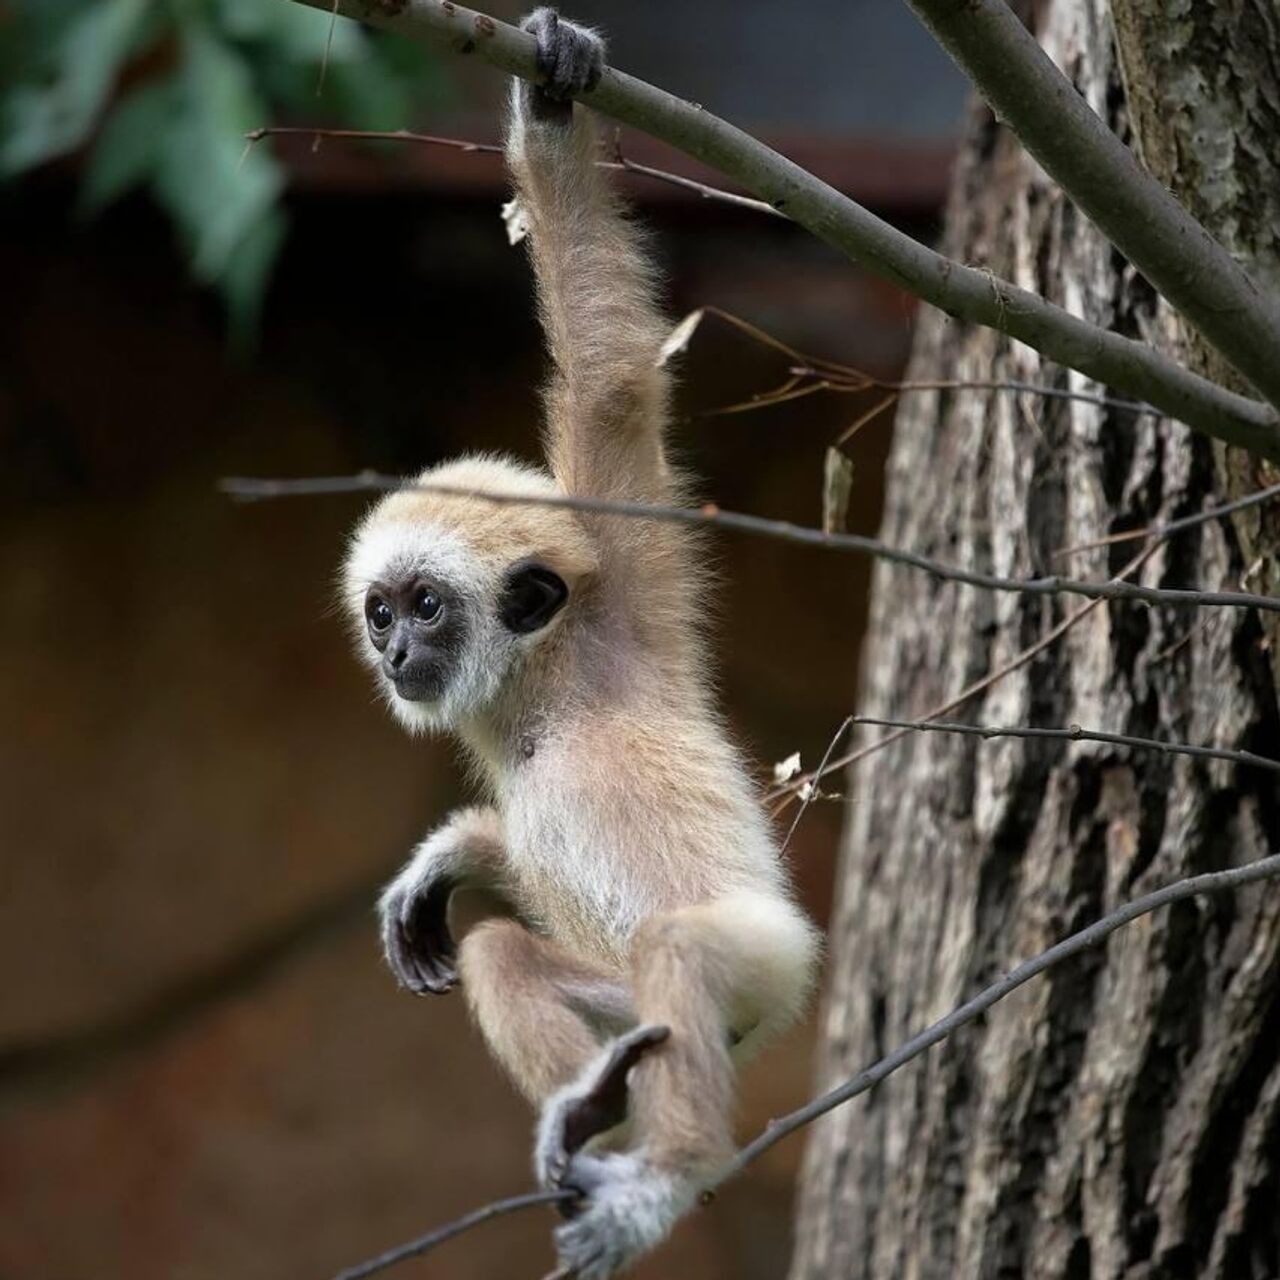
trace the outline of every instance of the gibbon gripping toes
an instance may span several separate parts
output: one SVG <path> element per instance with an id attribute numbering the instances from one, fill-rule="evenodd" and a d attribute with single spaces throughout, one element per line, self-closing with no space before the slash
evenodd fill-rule
<path id="1" fill-rule="evenodd" d="M 419 488 L 380 500 L 355 531 L 343 581 L 363 656 L 392 712 L 411 732 L 451 730 L 464 743 L 490 803 L 458 812 L 426 838 L 380 900 L 386 957 L 401 983 L 414 993 L 444 993 L 458 983 L 493 1054 L 540 1112 L 533 1158 L 542 1184 L 581 1192 L 555 1237 L 562 1267 L 582 1280 L 603 1280 L 664 1238 L 731 1153 L 734 1062 L 794 1021 L 810 989 L 817 947 L 814 929 L 796 906 L 754 791 L 712 705 L 703 632 L 707 586 L 696 539 L 683 527 L 533 505 L 501 505 Z M 659 354 L 668 327 L 653 301 L 653 273 L 642 242 L 597 167 L 592 115 L 570 97 L 596 84 L 605 63 L 600 37 L 542 8 L 522 24 L 536 37 L 542 85 L 514 84 L 506 150 L 524 212 L 553 372 L 545 399 L 546 471 L 488 455 L 471 455 L 422 473 L 419 484 L 534 496 L 567 494 L 650 503 L 679 502 L 683 489 L 664 452 L 670 381 Z M 505 900 L 507 912 L 478 924 L 455 946 L 447 921 L 451 894 L 478 885 Z"/>

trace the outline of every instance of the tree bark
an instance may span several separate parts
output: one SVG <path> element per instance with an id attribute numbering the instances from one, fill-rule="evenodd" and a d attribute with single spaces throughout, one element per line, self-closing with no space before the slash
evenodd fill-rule
<path id="1" fill-rule="evenodd" d="M 1155 914 L 1116 934 L 1106 948 L 1045 975 L 874 1093 L 820 1121 L 809 1138 L 792 1280 L 844 1277 L 1273 1277 L 1280 1274 L 1280 893 L 1263 886 Z M 862 1067 L 1016 963 L 1131 897 L 1180 876 L 1242 863 L 1280 849 L 1280 794 L 1263 771 L 1101 747 L 919 734 L 870 757 L 850 780 L 853 802 L 842 862 L 820 1076 L 824 1088 Z M 943 392 L 909 398 L 900 412 L 889 466 L 884 538 L 895 544 L 1011 576 L 1055 571 L 1058 548 L 1201 510 L 1206 503 L 1280 478 L 1268 467 L 1214 449 L 1177 424 L 1007 393 Z M 1043 0 L 1037 6 L 1039 38 L 1092 104 L 1126 137 L 1132 120 L 1144 159 L 1260 277 L 1280 284 L 1280 48 L 1275 1 L 1115 0 L 1115 32 L 1106 0 Z M 976 723 L 1085 726 L 1280 754 L 1276 636 L 1243 611 L 1179 611 L 1100 604 L 1041 654 L 963 709 Z M 945 251 L 1034 289 L 1092 321 L 1150 339 L 1220 375 L 1206 352 L 983 110 L 976 111 L 953 186 Z M 876 575 L 861 708 L 867 715 L 918 716 L 1033 643 L 1080 606 L 1065 600 L 1004 599 L 883 564 Z M 1209 523 L 1164 545 L 1139 571 L 1148 584 L 1277 590 L 1280 525 L 1273 507 L 1235 524 Z M 1067 383 L 1023 346 L 925 314 L 917 336 L 911 376 Z M 1075 555 L 1069 568 L 1096 578 L 1116 572 L 1140 543 Z"/>
<path id="2" fill-rule="evenodd" d="M 1172 14 L 1166 0 L 1113 0 L 1112 7 L 1119 64 L 1137 149 L 1149 168 L 1231 252 L 1241 259 L 1264 289 L 1280 294 L 1280 6 L 1276 0 L 1232 0 L 1211 4 L 1187 3 Z M 1258 591 L 1280 595 L 1280 506 L 1236 521 L 1241 548 Z M 1232 497 L 1280 480 L 1280 469 L 1238 450 L 1215 453 L 1225 492 Z M 1184 334 L 1182 356 L 1196 370 L 1237 391 L 1249 389 L 1211 348 L 1193 332 Z M 1280 620 L 1263 618 L 1273 674 L 1280 683 Z M 1178 86 L 1173 96 L 1161 90 L 1164 85 Z"/>

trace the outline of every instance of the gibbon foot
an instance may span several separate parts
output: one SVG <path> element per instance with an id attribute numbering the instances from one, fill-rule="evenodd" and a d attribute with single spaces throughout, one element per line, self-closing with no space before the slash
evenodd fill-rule
<path id="1" fill-rule="evenodd" d="M 630 1071 L 645 1055 L 669 1038 L 670 1030 L 667 1026 L 648 1025 L 636 1029 L 616 1039 L 599 1059 L 589 1065 L 578 1079 L 550 1097 L 544 1107 L 540 1123 L 535 1154 L 536 1173 L 544 1186 L 585 1190 L 568 1181 L 567 1176 L 573 1157 L 594 1137 L 615 1127 L 625 1119 L 628 1099 L 627 1078 Z"/>
<path id="2" fill-rule="evenodd" d="M 594 88 L 601 76 L 605 63 L 605 45 L 593 31 L 561 18 L 554 8 L 542 7 L 529 14 L 520 24 L 522 29 L 534 35 L 537 42 L 537 67 L 546 79 L 531 92 L 536 114 L 552 118 L 568 118 L 572 111 L 572 98 L 576 93 Z"/>
<path id="3" fill-rule="evenodd" d="M 678 1220 L 696 1203 L 696 1187 L 691 1179 L 650 1165 L 640 1153 L 614 1153 L 597 1156 L 580 1153 L 572 1157 L 566 1181 L 583 1191 L 586 1198 L 573 1218 L 559 1226 L 554 1233 L 560 1272 L 577 1280 L 605 1280 L 664 1240 Z"/>
<path id="4" fill-rule="evenodd" d="M 416 877 L 412 866 L 389 886 L 380 902 L 383 945 L 387 961 L 401 986 L 417 995 L 444 994 L 457 985 L 456 946 L 448 928 L 447 913 L 453 882 L 443 878 L 425 881 Z"/>

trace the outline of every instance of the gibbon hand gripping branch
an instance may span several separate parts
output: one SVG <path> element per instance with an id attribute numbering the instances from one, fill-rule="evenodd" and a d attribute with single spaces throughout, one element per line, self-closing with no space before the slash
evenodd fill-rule
<path id="1" fill-rule="evenodd" d="M 1204 433 L 1280 463 L 1280 415 L 1272 406 L 1234 393 L 1187 370 L 1142 343 L 1099 328 L 987 272 L 959 264 L 918 243 L 746 133 L 693 104 L 608 66 L 595 89 L 577 95 L 594 109 L 659 138 L 734 179 L 859 264 L 957 318 L 1003 331 L 1057 362 L 1152 406 Z M 516 28 L 447 0 L 289 0 L 478 56 L 498 69 L 536 82 L 535 41 Z"/>

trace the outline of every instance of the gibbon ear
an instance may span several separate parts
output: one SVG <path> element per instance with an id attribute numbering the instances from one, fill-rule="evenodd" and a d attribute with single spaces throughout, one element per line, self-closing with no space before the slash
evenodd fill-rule
<path id="1" fill-rule="evenodd" d="M 509 631 L 519 634 L 533 633 L 547 625 L 567 600 L 569 592 L 564 580 L 550 568 L 538 563 L 523 563 L 515 566 L 509 571 L 499 602 L 499 618 Z"/>

